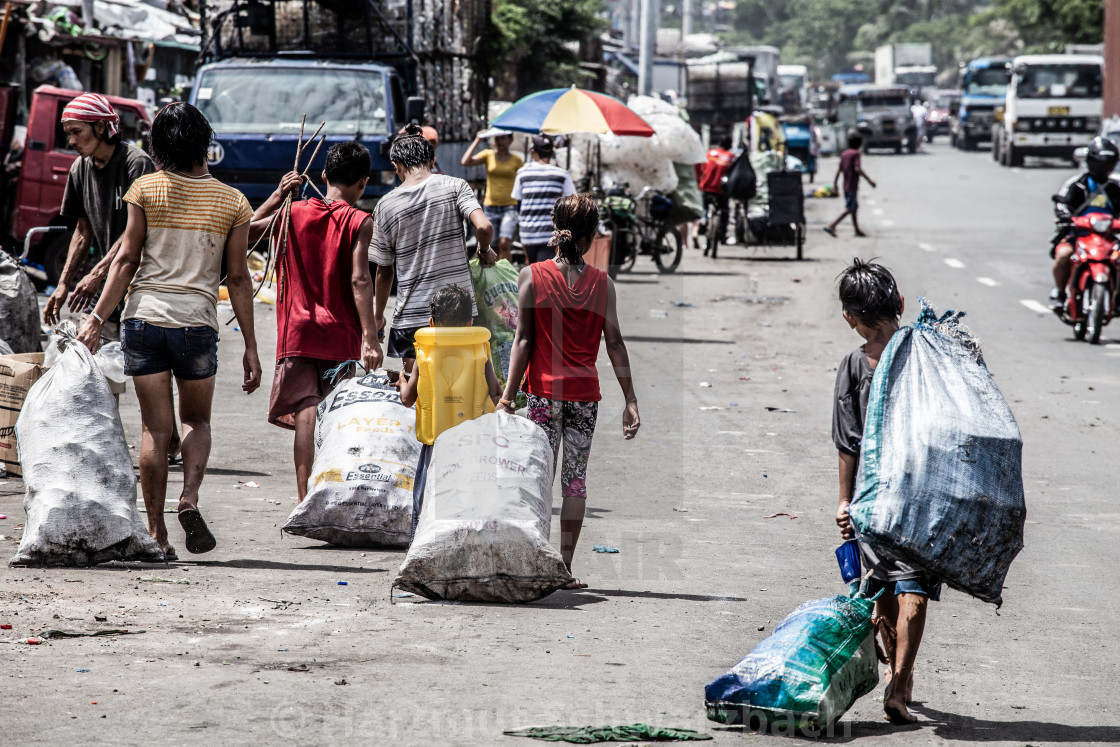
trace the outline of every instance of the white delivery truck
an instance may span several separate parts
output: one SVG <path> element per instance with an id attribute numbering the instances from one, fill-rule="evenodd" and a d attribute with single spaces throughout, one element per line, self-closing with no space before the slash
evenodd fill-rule
<path id="1" fill-rule="evenodd" d="M 875 50 L 875 84 L 880 85 L 898 85 L 911 87 L 920 97 L 924 89 L 935 86 L 937 68 L 932 63 L 932 46 L 927 43 L 903 43 L 882 45 Z"/>
<path id="2" fill-rule="evenodd" d="M 808 68 L 804 65 L 778 65 L 777 72 L 779 81 L 781 105 L 787 114 L 796 114 L 807 111 L 809 102 L 809 79 Z"/>
<path id="3" fill-rule="evenodd" d="M 1102 57 L 1097 55 L 1027 55 L 1014 58 L 1011 63 L 1011 75 L 1002 112 L 993 125 L 993 157 L 1005 166 L 1021 166 L 1026 156 L 1072 158 L 1074 150 L 1091 139 L 1100 127 L 1102 111 Z"/>

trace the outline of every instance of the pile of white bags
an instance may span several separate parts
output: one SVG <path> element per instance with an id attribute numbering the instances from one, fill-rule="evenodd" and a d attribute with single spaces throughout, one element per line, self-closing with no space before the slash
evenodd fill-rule
<path id="1" fill-rule="evenodd" d="M 602 169 L 601 173 L 602 185 L 606 188 L 628 184 L 635 195 L 646 185 L 666 194 L 673 192 L 679 183 L 673 163 L 695 164 L 705 162 L 706 156 L 700 137 L 680 115 L 679 108 L 657 98 L 638 96 L 632 98 L 628 106 L 651 126 L 656 134 L 651 137 L 604 135 L 577 135 L 572 138 L 571 172 L 573 180 L 578 181 L 596 168 L 597 159 L 601 159 Z M 567 149 L 559 149 L 556 163 L 564 168 L 568 166 Z"/>
<path id="2" fill-rule="evenodd" d="M 432 599 L 523 603 L 543 598 L 572 580 L 558 552 L 549 542 L 552 507 L 553 455 L 546 435 L 540 427 L 525 418 L 502 412 L 487 414 L 443 432 L 435 442 L 416 534 L 394 585 Z"/>
<path id="3" fill-rule="evenodd" d="M 118 408 L 106 378 L 88 350 L 73 338 L 73 326 L 54 337 L 54 345 L 62 347 L 54 365 L 29 389 L 16 428 L 26 492 L 24 503 L 26 515 L 24 534 L 16 556 L 10 562 L 14 565 L 89 565 L 114 560 L 162 561 L 163 553 L 143 525 L 136 507 L 136 480 Z"/>
<path id="4" fill-rule="evenodd" d="M 408 547 L 412 524 L 413 483 L 420 447 L 415 435 L 415 411 L 402 405 L 398 392 L 383 375 L 372 373 L 360 378 L 347 379 L 334 389 L 318 406 L 315 436 L 316 452 L 305 500 L 294 509 L 283 527 L 284 532 L 344 546 L 375 546 Z"/>
<path id="5" fill-rule="evenodd" d="M 41 351 L 40 338 L 39 309 L 35 290 L 32 284 L 15 259 L 5 251 L 0 248 L 0 334 L 14 354 L 37 352 Z"/>

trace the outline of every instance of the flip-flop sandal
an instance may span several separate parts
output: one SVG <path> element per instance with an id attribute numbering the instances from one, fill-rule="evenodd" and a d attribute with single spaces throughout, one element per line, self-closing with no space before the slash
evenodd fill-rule
<path id="1" fill-rule="evenodd" d="M 573 579 L 572 581 L 565 585 L 560 588 L 566 590 L 578 590 L 587 588 L 589 586 L 585 583 L 584 583 L 578 579 Z"/>
<path id="2" fill-rule="evenodd" d="M 187 551 L 193 554 L 200 554 L 208 552 L 214 549 L 217 543 L 215 538 L 208 528 L 201 514 L 198 509 L 187 509 L 178 511 L 179 521 L 186 535 L 185 543 Z"/>
<path id="3" fill-rule="evenodd" d="M 181 463 L 181 457 L 172 454 L 168 454 L 167 458 L 169 466 L 175 466 Z"/>

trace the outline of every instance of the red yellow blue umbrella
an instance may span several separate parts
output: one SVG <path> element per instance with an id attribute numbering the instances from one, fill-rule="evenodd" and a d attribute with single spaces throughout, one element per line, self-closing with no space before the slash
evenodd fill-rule
<path id="1" fill-rule="evenodd" d="M 653 136 L 655 132 L 643 119 L 618 100 L 606 95 L 573 87 L 569 89 L 552 89 L 538 92 L 520 99 L 491 123 L 492 127 L 512 131 L 558 135 L 582 132 L 647 137 Z"/>

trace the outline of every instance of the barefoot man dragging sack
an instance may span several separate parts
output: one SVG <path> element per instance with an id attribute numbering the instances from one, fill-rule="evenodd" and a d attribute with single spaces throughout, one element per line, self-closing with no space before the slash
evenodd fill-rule
<path id="1" fill-rule="evenodd" d="M 162 170 L 137 179 L 123 198 L 128 205 L 128 220 L 120 250 L 113 260 L 105 290 L 78 337 L 92 352 L 98 349 L 103 322 L 128 290 L 122 325 L 122 342 L 126 374 L 133 377 L 141 412 L 143 435 L 140 459 L 140 479 L 150 531 L 169 560 L 178 557 L 169 542 L 163 514 L 167 483 L 167 451 L 173 428 L 173 404 L 169 384 L 173 376 L 179 392 L 179 412 L 182 424 L 183 489 L 178 504 L 178 517 L 186 535 L 186 550 L 198 554 L 212 550 L 217 543 L 198 510 L 199 492 L 211 446 L 210 419 L 217 367 L 218 321 L 216 307 L 223 255 L 227 263 L 229 296 L 245 343 L 243 390 L 250 394 L 260 386 L 261 372 L 255 340 L 251 279 L 246 260 L 251 209 L 244 195 L 214 179 L 207 170 L 207 153 L 212 135 L 209 123 L 197 109 L 183 102 L 164 106 L 152 125 L 152 151 Z"/>

